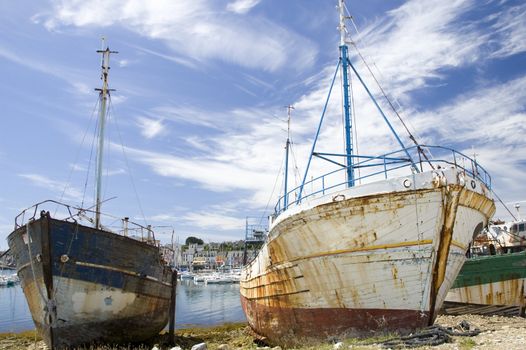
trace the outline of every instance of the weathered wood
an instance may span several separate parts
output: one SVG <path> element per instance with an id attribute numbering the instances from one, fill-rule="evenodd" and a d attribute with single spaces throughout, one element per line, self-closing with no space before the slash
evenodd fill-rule
<path id="1" fill-rule="evenodd" d="M 176 298 L 177 276 L 177 270 L 172 271 L 172 283 L 171 296 L 169 314 L 169 328 L 170 340 L 171 344 L 175 344 L 175 322 L 176 302 Z"/>

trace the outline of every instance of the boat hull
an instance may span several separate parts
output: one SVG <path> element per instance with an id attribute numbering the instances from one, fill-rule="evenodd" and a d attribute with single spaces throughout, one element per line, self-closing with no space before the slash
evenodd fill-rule
<path id="1" fill-rule="evenodd" d="M 341 191 L 298 206 L 281 214 L 271 226 L 268 240 L 254 260 L 244 268 L 240 285 L 242 305 L 249 323 L 255 332 L 269 339 L 271 343 L 287 344 L 301 342 L 306 338 L 321 340 L 327 338 L 368 335 L 394 331 L 407 332 L 432 324 L 448 290 L 465 260 L 465 253 L 471 240 L 482 228 L 495 210 L 493 201 L 487 197 L 483 185 L 477 182 L 478 191 L 459 184 L 459 174 L 451 169 L 439 180 L 431 172 L 411 176 L 412 190 L 402 187 L 408 178 L 400 178 Z"/>
<path id="2" fill-rule="evenodd" d="M 451 302 L 464 304 L 485 306 L 489 305 L 500 306 L 518 306 L 524 308 L 526 301 L 525 289 L 526 285 L 526 252 L 487 256 L 468 259 L 465 263 L 447 296 L 446 301 Z"/>
<path id="3" fill-rule="evenodd" d="M 36 328 L 50 348 L 61 348 L 90 343 L 119 343 L 144 340 L 158 334 L 168 323 L 171 291 L 171 272 L 163 262 L 157 247 L 103 230 L 98 230 L 75 223 L 52 219 L 46 212 L 39 219 L 17 229 L 7 239 L 17 264 L 17 270 Z"/>

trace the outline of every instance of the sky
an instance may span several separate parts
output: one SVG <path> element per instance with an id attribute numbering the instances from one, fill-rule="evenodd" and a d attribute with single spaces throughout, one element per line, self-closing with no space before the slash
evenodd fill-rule
<path id="1" fill-rule="evenodd" d="M 113 91 L 108 116 L 103 185 L 103 212 L 159 227 L 157 238 L 170 242 L 172 229 L 181 242 L 190 234 L 209 242 L 243 239 L 246 216 L 262 220 L 271 213 L 283 187 L 283 171 L 287 105 L 293 105 L 290 136 L 293 143 L 289 189 L 300 184 L 339 53 L 338 13 L 335 0 L 180 0 L 176 1 L 98 0 L 0 1 L 0 102 L 1 107 L 0 148 L 0 249 L 7 248 L 6 236 L 13 230 L 14 218 L 22 210 L 47 199 L 88 207 L 93 206 L 94 136 L 98 95 L 94 89 L 100 87 L 100 57 L 101 39 L 118 54 L 111 55 L 109 84 Z M 445 146 L 473 155 L 491 175 L 494 192 L 515 212 L 514 203 L 522 204 L 526 215 L 526 25 L 526 5 L 525 1 L 487 0 L 424 0 L 390 1 L 346 1 L 355 25 L 348 23 L 351 59 L 374 94 L 385 105 L 378 88 L 355 49 L 355 45 L 419 142 Z M 381 153 L 400 148 L 353 77 L 356 143 L 363 152 Z M 335 87 L 317 148 L 328 151 L 342 151 L 340 88 Z M 392 112 L 388 116 L 405 144 L 410 140 Z M 496 216 L 509 221 L 511 217 L 499 203 Z M 313 164 L 312 173 L 324 167 Z"/>

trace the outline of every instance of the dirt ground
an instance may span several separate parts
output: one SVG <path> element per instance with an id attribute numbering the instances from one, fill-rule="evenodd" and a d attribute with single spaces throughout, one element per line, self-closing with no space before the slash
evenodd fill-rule
<path id="1" fill-rule="evenodd" d="M 448 316 L 442 315 L 437 318 L 436 324 L 446 327 L 454 327 L 467 320 L 471 329 L 478 328 L 482 332 L 478 335 L 465 337 L 457 336 L 452 336 L 452 342 L 434 346 L 420 346 L 415 349 L 452 350 L 486 349 L 513 350 L 526 349 L 526 318 L 514 317 L 468 315 L 456 316 Z M 194 345 L 203 342 L 207 344 L 207 348 L 212 350 L 220 348 L 225 349 L 280 349 L 279 347 L 273 348 L 256 344 L 246 324 L 231 324 L 217 327 L 185 329 L 177 331 L 176 343 L 184 350 L 189 349 Z M 0 334 L 0 349 L 13 350 L 46 350 L 44 343 L 37 338 L 34 331 L 15 334 Z M 364 340 L 348 339 L 339 344 L 322 344 L 300 347 L 295 349 L 304 350 L 319 349 L 323 350 L 348 349 L 358 350 L 375 349 L 386 349 L 379 344 L 370 344 L 376 340 L 370 339 Z M 103 346 L 94 346 L 85 348 L 91 350 L 128 349 L 152 349 L 156 344 L 159 350 L 171 349 L 173 345 L 168 345 L 166 336 L 160 336 L 151 342 L 142 344 L 129 345 L 121 347 Z"/>

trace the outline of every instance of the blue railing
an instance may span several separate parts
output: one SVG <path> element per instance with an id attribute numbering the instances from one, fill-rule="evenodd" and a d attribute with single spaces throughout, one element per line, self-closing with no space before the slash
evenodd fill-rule
<path id="1" fill-rule="evenodd" d="M 354 166 L 355 171 L 359 169 L 360 173 L 355 172 L 355 183 L 364 180 L 370 180 L 383 178 L 387 179 L 388 174 L 404 168 L 412 168 L 416 165 L 419 169 L 414 171 L 423 171 L 444 168 L 451 166 L 463 170 L 466 175 L 478 179 L 491 189 L 491 178 L 488 172 L 473 159 L 462 153 L 446 147 L 421 145 L 395 151 L 378 156 L 351 156 L 355 159 Z M 346 188 L 348 184 L 345 175 L 347 168 L 338 162 L 326 157 L 342 157 L 346 155 L 325 153 L 312 153 L 318 157 L 342 167 L 315 178 L 293 189 L 286 194 L 288 206 L 284 206 L 285 196 L 280 197 L 275 207 L 275 214 L 279 214 L 286 209 L 299 203 L 305 199 L 319 194 L 323 195 L 337 190 Z M 408 153 L 414 159 L 419 159 L 418 163 L 414 163 L 407 157 Z"/>

